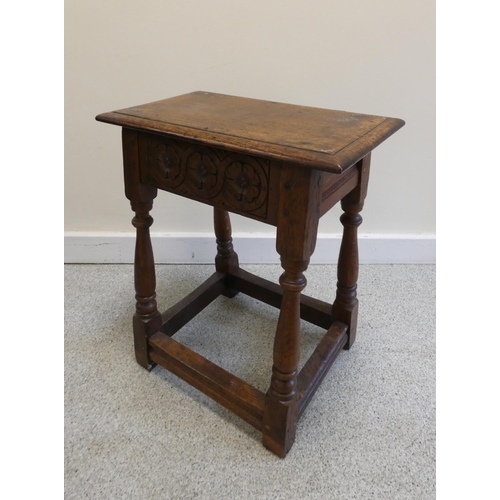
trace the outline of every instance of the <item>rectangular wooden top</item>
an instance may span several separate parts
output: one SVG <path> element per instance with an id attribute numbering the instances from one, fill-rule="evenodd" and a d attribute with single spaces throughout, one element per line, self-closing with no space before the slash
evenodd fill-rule
<path id="1" fill-rule="evenodd" d="M 287 104 L 200 91 L 98 115 L 96 120 L 125 127 L 157 133 L 226 149 L 294 163 L 335 173 L 340 173 L 358 161 L 404 125 L 404 121 L 399 119 Z"/>

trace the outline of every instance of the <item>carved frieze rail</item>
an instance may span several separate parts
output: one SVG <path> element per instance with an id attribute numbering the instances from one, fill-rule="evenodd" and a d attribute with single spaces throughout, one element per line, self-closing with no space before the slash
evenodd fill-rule
<path id="1" fill-rule="evenodd" d="M 147 140 L 147 158 L 149 178 L 158 188 L 173 192 L 215 205 L 221 205 L 233 210 L 250 214 L 261 219 L 266 219 L 268 206 L 269 188 L 270 162 L 264 159 L 183 141 L 148 135 Z"/>

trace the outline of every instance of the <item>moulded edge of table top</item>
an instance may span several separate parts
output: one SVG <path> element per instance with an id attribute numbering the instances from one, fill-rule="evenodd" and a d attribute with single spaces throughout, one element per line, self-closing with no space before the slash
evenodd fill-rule
<path id="1" fill-rule="evenodd" d="M 139 109 L 143 106 L 141 106 L 101 114 L 96 117 L 97 121 L 185 140 L 202 144 L 266 158 L 284 161 L 333 173 L 341 173 L 361 159 L 374 149 L 403 126 L 405 122 L 401 119 L 353 113 L 351 115 L 370 118 L 379 118 L 380 122 L 372 128 L 334 152 L 325 152 L 244 137 L 212 130 L 207 130 L 161 120 L 152 119 L 132 115 L 130 110 Z M 345 113 L 324 109 L 278 103 L 272 103 L 296 109 L 316 110 L 320 112 Z M 260 103 L 271 103 L 266 101 L 209 93 L 216 96 Z M 204 94 L 199 91 L 177 97 L 188 97 L 195 94 Z M 168 99 L 148 104 L 146 106 L 167 102 Z"/>

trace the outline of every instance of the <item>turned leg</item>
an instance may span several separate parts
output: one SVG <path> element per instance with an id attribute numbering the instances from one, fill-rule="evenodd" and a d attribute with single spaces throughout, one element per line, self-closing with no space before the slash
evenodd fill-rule
<path id="1" fill-rule="evenodd" d="M 146 369 L 151 370 L 154 365 L 148 355 L 148 339 L 161 328 L 161 316 L 157 309 L 155 288 L 156 284 L 153 253 L 149 229 L 154 219 L 148 214 L 152 207 L 153 201 L 157 194 L 157 190 L 153 185 L 142 182 L 141 163 L 139 156 L 139 147 L 140 137 L 136 131 L 122 128 L 122 138 L 125 193 L 131 204 L 132 209 L 135 213 L 132 223 L 136 229 L 136 241 L 134 265 L 134 279 L 136 295 L 136 311 L 133 318 L 133 327 L 135 352 L 138 363 Z"/>
<path id="2" fill-rule="evenodd" d="M 360 209 L 358 205 L 348 205 L 342 201 L 342 207 L 344 211 L 340 219 L 344 227 L 343 236 L 339 255 L 337 273 L 337 289 L 335 301 L 333 302 L 332 314 L 334 318 L 348 325 L 348 341 L 344 348 L 349 349 L 355 341 L 356 333 L 358 309 L 358 302 L 356 290 L 357 284 L 359 263 L 357 237 L 357 229 L 363 220 L 359 212 Z"/>
<path id="3" fill-rule="evenodd" d="M 294 442 L 297 419 L 297 379 L 300 356 L 300 295 L 307 283 L 303 273 L 306 269 L 315 247 L 319 217 L 319 176 L 316 172 L 284 165 L 281 172 L 280 185 L 280 200 L 278 212 L 276 248 L 281 257 L 281 262 L 284 272 L 279 279 L 283 293 L 273 352 L 273 363 L 270 387 L 266 395 L 263 420 L 263 444 L 274 453 L 284 458 Z"/>
<path id="4" fill-rule="evenodd" d="M 136 295 L 136 310 L 133 319 L 134 343 L 137 362 L 149 371 L 155 366 L 148 357 L 148 339 L 161 328 L 161 314 L 157 311 L 156 295 L 155 291 L 156 283 L 153 252 L 151 242 L 149 228 L 153 224 L 153 219 L 149 213 L 152 207 L 152 202 L 146 203 L 132 203 L 132 208 L 136 214 L 132 221 L 136 231 L 136 241 L 134 267 L 134 280 Z"/>
<path id="5" fill-rule="evenodd" d="M 348 341 L 343 349 L 350 349 L 354 342 L 356 337 L 358 310 L 357 285 L 359 266 L 359 259 L 357 230 L 362 221 L 361 212 L 366 194 L 368 180 L 370 156 L 368 156 L 359 162 L 357 166 L 360 171 L 360 181 L 358 187 L 342 199 L 341 206 L 344 212 L 340 218 L 343 228 L 343 235 L 339 255 L 337 271 L 337 286 L 336 297 L 332 309 L 333 318 L 344 323 L 348 326 Z"/>
<path id="6" fill-rule="evenodd" d="M 281 276 L 279 281 L 283 291 L 283 296 L 274 344 L 272 374 L 270 388 L 266 396 L 265 409 L 263 425 L 263 444 L 274 453 L 281 457 L 285 456 L 294 442 L 297 419 L 297 412 L 296 397 L 298 366 L 300 355 L 300 294 L 306 284 L 306 280 L 303 274 L 308 265 L 308 261 L 290 261 L 282 258 L 281 263 L 285 271 Z"/>
<path id="7" fill-rule="evenodd" d="M 217 249 L 217 254 L 215 258 L 216 271 L 226 274 L 230 274 L 239 267 L 238 255 L 234 250 L 231 236 L 232 232 L 230 218 L 228 212 L 218 207 L 214 207 L 214 228 L 216 237 Z M 238 294 L 238 291 L 226 288 L 224 295 L 231 298 Z"/>

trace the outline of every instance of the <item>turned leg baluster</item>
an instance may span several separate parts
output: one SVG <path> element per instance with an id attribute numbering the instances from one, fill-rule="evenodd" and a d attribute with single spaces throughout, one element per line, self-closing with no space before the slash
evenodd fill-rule
<path id="1" fill-rule="evenodd" d="M 232 231 L 229 213 L 227 211 L 217 207 L 214 207 L 214 228 L 216 237 L 217 249 L 217 254 L 215 258 L 216 271 L 229 275 L 240 266 L 237 253 L 234 250 L 232 241 Z M 235 296 L 238 292 L 227 287 L 224 293 L 224 295 L 231 298 Z"/>
<path id="2" fill-rule="evenodd" d="M 152 207 L 152 202 L 147 203 L 132 203 L 132 208 L 136 214 L 131 223 L 136 227 L 136 243 L 134 265 L 134 280 L 136 295 L 136 310 L 133 320 L 134 340 L 137 363 L 149 370 L 155 365 L 149 360 L 148 351 L 148 338 L 159 330 L 161 326 L 161 314 L 157 311 L 156 294 L 156 283 L 153 253 L 149 228 L 153 224 L 153 219 L 149 213 Z"/>
<path id="3" fill-rule="evenodd" d="M 337 270 L 337 286 L 336 297 L 332 309 L 333 318 L 348 325 L 348 341 L 343 349 L 350 349 L 354 342 L 356 337 L 358 311 L 357 284 L 359 269 L 358 235 L 357 231 L 362 221 L 360 213 L 363 208 L 364 200 L 366 196 L 370 166 L 370 154 L 357 164 L 360 176 L 360 180 L 357 187 L 342 199 L 341 206 L 344 212 L 340 218 L 343 228 L 343 235 L 339 255 Z"/>
<path id="4" fill-rule="evenodd" d="M 281 276 L 279 281 L 283 291 L 283 295 L 274 344 L 272 373 L 270 388 L 266 397 L 266 405 L 263 426 L 263 444 L 274 453 L 281 457 L 285 456 L 295 440 L 295 432 L 297 420 L 297 385 L 298 365 L 300 358 L 300 294 L 306 285 L 306 279 L 302 273 L 307 267 L 309 261 L 291 261 L 281 258 L 282 266 L 285 271 Z"/>
<path id="5" fill-rule="evenodd" d="M 148 183 L 142 182 L 141 165 L 139 154 L 139 134 L 135 131 L 122 128 L 122 140 L 124 168 L 125 193 L 131 204 L 132 209 L 135 213 L 132 223 L 136 230 L 136 240 L 134 266 L 134 279 L 136 295 L 136 311 L 133 318 L 134 344 L 137 362 L 147 370 L 151 370 L 155 364 L 150 360 L 148 353 L 148 339 L 161 328 L 161 315 L 157 309 L 155 288 L 156 284 L 153 252 L 149 229 L 153 222 L 153 218 L 148 214 L 152 208 L 153 201 L 157 194 L 157 188 Z"/>
<path id="6" fill-rule="evenodd" d="M 285 165 L 282 170 L 280 183 L 281 187 L 277 232 L 277 250 L 281 257 L 281 264 L 284 270 L 279 280 L 283 293 L 274 344 L 272 373 L 270 387 L 266 395 L 263 422 L 263 444 L 274 453 L 281 457 L 285 457 L 294 442 L 297 419 L 297 386 L 298 366 L 300 358 L 300 338 L 301 334 L 300 315 L 300 295 L 306 284 L 305 271 L 315 247 L 319 217 L 319 177 L 317 173 L 311 172 Z"/>
<path id="7" fill-rule="evenodd" d="M 360 205 L 349 205 L 342 200 L 342 207 L 344 211 L 340 219 L 344 227 L 343 236 L 339 255 L 337 271 L 337 287 L 336 298 L 333 305 L 332 314 L 335 319 L 343 322 L 348 325 L 348 341 L 344 349 L 349 349 L 355 341 L 357 323 L 358 305 L 357 292 L 356 294 L 359 264 L 357 237 L 357 229 L 363 220 L 359 213 Z"/>
<path id="8" fill-rule="evenodd" d="M 274 398 L 284 403 L 292 401 L 296 393 L 297 371 L 300 355 L 300 294 L 306 285 L 306 278 L 302 273 L 307 267 L 308 262 L 295 262 L 282 259 L 282 265 L 285 271 L 278 280 L 283 290 L 283 296 L 274 345 L 272 374 L 270 392 Z"/>

